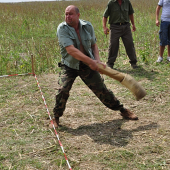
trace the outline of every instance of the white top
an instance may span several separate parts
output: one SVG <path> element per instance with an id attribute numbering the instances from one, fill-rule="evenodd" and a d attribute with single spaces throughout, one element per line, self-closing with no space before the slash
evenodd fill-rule
<path id="1" fill-rule="evenodd" d="M 170 0 L 159 0 L 158 5 L 162 7 L 162 10 L 161 21 L 166 21 L 170 22 Z"/>

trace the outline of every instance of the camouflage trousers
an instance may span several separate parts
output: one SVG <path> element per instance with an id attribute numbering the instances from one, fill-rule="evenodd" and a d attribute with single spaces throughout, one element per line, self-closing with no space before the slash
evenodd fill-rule
<path id="1" fill-rule="evenodd" d="M 82 80 L 92 91 L 99 99 L 105 106 L 113 110 L 124 110 L 122 103 L 121 105 L 120 103 L 114 95 L 112 91 L 108 89 L 107 88 L 102 78 L 98 72 L 96 71 L 91 70 L 89 67 L 81 62 L 80 63 L 80 69 L 78 70 L 70 68 L 65 65 L 63 65 L 61 66 L 61 70 L 59 74 L 59 79 L 58 81 L 59 87 L 58 91 L 56 95 L 56 103 L 54 109 L 53 108 L 54 117 L 60 117 L 62 116 L 66 106 L 66 102 L 67 102 L 69 96 L 69 92 L 71 89 L 74 82 L 77 76 L 78 77 L 79 76 Z"/>

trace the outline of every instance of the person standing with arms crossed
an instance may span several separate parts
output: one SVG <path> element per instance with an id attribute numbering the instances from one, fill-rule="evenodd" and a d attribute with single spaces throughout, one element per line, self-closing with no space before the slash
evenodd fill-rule
<path id="1" fill-rule="evenodd" d="M 163 61 L 163 55 L 166 44 L 168 47 L 168 54 L 167 61 L 169 61 L 170 63 L 170 0 L 159 0 L 156 10 L 156 26 L 158 26 L 158 28 L 160 24 L 160 29 L 159 34 L 160 41 L 159 56 L 157 60 L 158 64 L 159 63 Z M 160 10 L 162 7 L 161 23 L 161 25 L 159 21 L 159 16 Z"/>
<path id="2" fill-rule="evenodd" d="M 79 10 L 76 6 L 70 4 L 65 10 L 65 22 L 60 23 L 57 29 L 57 35 L 60 47 L 62 57 L 61 62 L 59 65 L 61 67 L 61 71 L 59 75 L 59 82 L 58 80 L 59 87 L 58 91 L 56 95 L 56 101 L 55 106 L 53 110 L 54 116 L 53 122 L 55 127 L 59 127 L 59 118 L 63 115 L 69 95 L 69 93 L 76 78 L 79 76 L 82 80 L 92 91 L 99 99 L 105 106 L 113 110 L 118 110 L 121 112 L 120 114 L 123 118 L 131 120 L 136 120 L 139 118 L 129 110 L 123 107 L 123 104 L 120 103 L 114 95 L 113 92 L 108 89 L 104 83 L 98 71 L 99 69 L 96 63 L 100 63 L 99 51 L 96 43 L 96 39 L 93 27 L 91 23 L 87 21 L 79 19 L 80 15 Z M 52 124 L 50 124 L 50 128 L 52 128 Z"/>
<path id="3" fill-rule="evenodd" d="M 136 29 L 134 21 L 134 17 L 133 15 L 134 11 L 132 7 L 131 2 L 128 0 L 110 0 L 108 3 L 103 15 L 103 26 L 104 34 L 106 34 L 107 35 L 109 31 L 109 28 L 106 27 L 108 16 L 109 18 L 110 30 L 110 38 L 109 51 L 107 65 L 112 68 L 113 68 L 115 62 L 118 54 L 119 46 L 119 42 L 120 36 L 122 40 L 126 50 L 126 52 L 130 60 L 129 62 L 134 69 L 138 67 L 136 63 L 137 63 L 137 59 L 134 45 L 133 41 L 132 34 L 129 21 L 131 21 L 132 27 L 132 31 L 135 31 Z"/>

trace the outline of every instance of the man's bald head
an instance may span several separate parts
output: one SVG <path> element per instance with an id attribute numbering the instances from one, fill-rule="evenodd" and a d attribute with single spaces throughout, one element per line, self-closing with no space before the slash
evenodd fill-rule
<path id="1" fill-rule="evenodd" d="M 79 10 L 76 6 L 72 5 L 68 6 L 65 10 L 65 20 L 68 25 L 72 27 L 77 28 L 79 23 L 79 17 L 80 15 Z"/>
<path id="2" fill-rule="evenodd" d="M 69 5 L 66 9 L 66 10 L 71 9 L 75 10 L 75 11 L 78 15 L 79 11 L 78 7 L 77 7 L 73 5 Z"/>

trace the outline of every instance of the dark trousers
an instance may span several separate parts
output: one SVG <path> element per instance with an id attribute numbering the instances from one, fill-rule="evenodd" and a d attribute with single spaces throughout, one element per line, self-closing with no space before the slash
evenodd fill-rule
<path id="1" fill-rule="evenodd" d="M 119 39 L 121 38 L 125 47 L 126 51 L 127 54 L 130 60 L 129 62 L 132 64 L 136 64 L 137 63 L 137 59 L 134 45 L 131 31 L 130 24 L 131 23 L 128 23 L 124 25 L 117 25 L 111 24 L 110 27 L 110 38 L 109 51 L 107 64 L 113 66 L 118 54 L 119 46 Z"/>
<path id="2" fill-rule="evenodd" d="M 59 75 L 59 82 L 58 80 L 59 87 L 58 91 L 56 95 L 56 102 L 55 106 L 53 110 L 54 114 L 54 117 L 60 117 L 62 116 L 66 106 L 66 103 L 68 99 L 69 95 L 69 91 L 70 91 L 75 80 L 78 75 L 82 80 L 92 91 L 100 100 L 105 106 L 113 110 L 124 110 L 122 103 L 121 105 L 120 103 L 114 95 L 112 91 L 108 89 L 107 88 L 104 83 L 103 80 L 98 72 L 92 70 L 87 66 L 81 62 L 80 63 L 80 70 L 76 70 L 68 67 L 64 65 L 61 67 L 61 71 Z"/>

